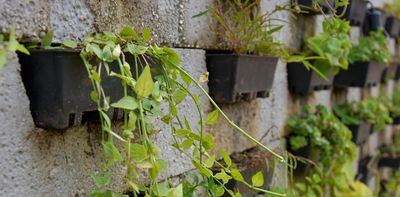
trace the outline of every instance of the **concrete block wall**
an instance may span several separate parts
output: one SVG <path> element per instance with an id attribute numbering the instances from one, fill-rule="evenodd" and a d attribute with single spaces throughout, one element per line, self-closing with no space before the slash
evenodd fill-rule
<path id="1" fill-rule="evenodd" d="M 0 196 L 86 196 L 95 188 L 89 175 L 100 169 L 101 153 L 99 131 L 98 125 L 88 124 L 61 131 L 46 130 L 35 127 L 29 109 L 29 102 L 19 74 L 20 68 L 17 57 L 13 53 L 5 68 L 0 71 L 0 139 Z M 213 0 L 101 0 L 73 0 L 69 1 L 53 0 L 0 0 L 0 27 L 3 32 L 13 24 L 19 32 L 28 35 L 40 35 L 48 29 L 55 29 L 55 42 L 67 39 L 82 40 L 89 31 L 117 31 L 125 25 L 132 25 L 138 30 L 148 27 L 152 29 L 154 43 L 173 47 L 181 55 L 183 67 L 197 78 L 206 71 L 205 58 L 205 49 L 213 49 L 221 46 L 212 32 L 215 22 L 211 16 L 191 17 L 213 5 Z M 385 91 L 389 93 L 395 84 L 392 80 L 385 86 L 365 89 L 351 88 L 334 93 L 330 90 L 318 91 L 305 96 L 292 95 L 288 92 L 286 66 L 284 62 L 280 61 L 276 71 L 273 88 L 268 98 L 221 106 L 231 119 L 257 139 L 262 139 L 263 143 L 279 152 L 283 151 L 281 138 L 285 133 L 285 124 L 288 117 L 296 112 L 305 104 L 322 104 L 330 106 L 336 101 L 349 100 L 359 100 L 372 96 L 376 96 Z M 285 13 L 279 13 L 275 16 L 290 22 L 275 38 L 295 48 L 299 48 L 304 34 L 321 31 L 321 17 L 299 16 L 293 17 Z M 161 131 L 154 139 L 162 150 L 162 157 L 169 163 L 169 171 L 162 178 L 172 177 L 190 171 L 193 167 L 190 161 L 172 148 L 170 131 L 160 123 L 159 127 Z M 254 144 L 230 128 L 226 122 L 221 121 L 208 131 L 215 137 L 216 151 L 224 149 L 231 153 L 244 151 L 255 146 Z M 291 0 L 262 0 L 262 10 L 271 10 L 274 6 L 287 4 Z M 282 177 L 283 167 L 278 165 L 272 182 L 277 185 L 284 185 L 286 180 Z M 366 146 L 360 149 L 360 157 L 373 151 L 380 142 L 371 140 Z M 181 113 L 194 114 L 195 109 L 190 100 L 180 104 Z M 116 190 L 125 191 L 128 187 L 116 179 L 113 186 Z M 202 96 L 204 114 L 212 108 L 203 95 Z M 123 168 L 114 168 L 115 173 L 119 174 L 122 180 Z M 353 39 L 357 41 L 359 29 L 354 27 Z M 188 115 L 190 122 L 196 123 L 197 117 Z M 381 6 L 384 0 L 375 0 L 373 4 Z"/>

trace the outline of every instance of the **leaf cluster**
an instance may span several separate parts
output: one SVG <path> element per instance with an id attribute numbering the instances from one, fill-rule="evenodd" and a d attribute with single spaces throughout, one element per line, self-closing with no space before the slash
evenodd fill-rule
<path id="1" fill-rule="evenodd" d="M 266 13 L 262 13 L 260 10 L 260 4 L 261 0 L 253 0 L 255 1 L 247 0 L 217 0 L 214 6 L 210 6 L 207 11 L 214 17 L 219 27 L 213 31 L 223 41 L 224 45 L 232 47 L 234 52 L 240 54 L 253 54 L 266 55 L 285 56 L 287 55 L 286 48 L 283 44 L 273 39 L 273 34 L 279 31 L 283 28 L 283 25 L 272 24 L 279 20 L 272 17 L 273 14 L 286 9 L 286 8 L 277 6 L 273 11 Z"/>
<path id="2" fill-rule="evenodd" d="M 20 52 L 29 55 L 29 51 L 25 48 L 25 46 L 21 44 L 17 41 L 17 37 L 15 32 L 15 28 L 13 27 L 9 29 L 9 32 L 4 34 L 0 34 L 0 69 L 1 69 L 6 65 L 9 53 L 10 52 Z"/>
<path id="3" fill-rule="evenodd" d="M 359 40 L 358 45 L 352 47 L 349 54 L 349 62 L 352 63 L 357 62 L 361 62 L 376 61 L 388 65 L 391 59 L 391 54 L 388 45 L 387 41 L 381 28 L 379 28 L 377 32 L 371 31 L 369 36 L 364 37 L 360 37 Z"/>

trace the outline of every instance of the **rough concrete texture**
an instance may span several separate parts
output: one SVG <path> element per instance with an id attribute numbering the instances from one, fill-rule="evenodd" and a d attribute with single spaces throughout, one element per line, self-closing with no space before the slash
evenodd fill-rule
<path id="1" fill-rule="evenodd" d="M 0 196 L 85 196 L 95 188 L 90 178 L 91 173 L 99 170 L 102 155 L 99 140 L 98 125 L 89 124 L 69 129 L 63 132 L 47 131 L 34 127 L 29 110 L 29 103 L 18 72 L 19 67 L 14 55 L 0 74 L 0 154 L 2 158 L 0 162 Z M 151 28 L 154 42 L 171 46 L 206 48 L 213 48 L 220 45 L 212 32 L 215 22 L 208 14 L 194 19 L 192 16 L 206 9 L 207 5 L 212 5 L 213 0 L 132 0 L 74 0 L 70 1 L 52 0 L 0 0 L 0 11 L 2 18 L 0 26 L 3 30 L 14 23 L 19 31 L 31 35 L 51 28 L 55 29 L 56 42 L 67 38 L 81 40 L 88 31 L 117 31 L 125 25 L 133 25 L 139 32 L 145 27 Z M 356 101 L 370 97 L 376 97 L 383 92 L 390 94 L 394 82 L 389 82 L 383 89 L 379 86 L 371 88 L 350 88 L 343 90 L 331 90 L 319 91 L 303 96 L 288 94 L 286 64 L 280 61 L 277 67 L 270 97 L 251 101 L 221 106 L 231 119 L 257 139 L 261 139 L 264 144 L 281 153 L 283 148 L 279 138 L 285 134 L 285 123 L 288 116 L 295 113 L 305 104 L 322 104 L 330 106 L 336 102 L 347 100 Z M 291 48 L 299 49 L 304 37 L 321 31 L 322 16 L 292 16 L 286 13 L 278 13 L 275 17 L 292 22 L 277 35 L 276 39 L 288 44 Z M 172 142 L 169 128 L 159 124 L 160 133 L 155 136 L 155 141 L 162 151 L 162 156 L 169 165 L 169 171 L 162 178 L 178 175 L 193 168 L 191 162 L 170 146 Z M 220 122 L 213 128 L 207 130 L 215 139 L 216 150 L 225 149 L 230 153 L 243 151 L 255 147 L 253 143 L 232 129 L 221 117 Z M 176 49 L 182 58 L 183 67 L 197 78 L 206 71 L 205 60 L 205 51 L 201 49 Z M 184 101 L 179 107 L 181 114 L 187 116 L 190 123 L 195 124 L 198 120 L 192 101 Z M 284 167 L 278 163 L 275 170 L 273 185 L 285 185 L 286 181 L 283 177 Z M 291 1 L 263 0 L 261 9 L 267 11 L 272 9 L 274 5 L 284 5 Z M 369 154 L 371 147 L 377 147 L 378 142 L 372 140 L 360 149 L 360 158 Z M 116 190 L 124 191 L 127 186 L 119 184 L 121 180 L 116 180 L 113 186 Z M 204 114 L 211 109 L 209 102 L 202 96 Z M 358 40 L 359 28 L 353 28 L 352 40 Z M 115 168 L 114 173 L 123 175 L 124 168 Z M 376 6 L 384 1 L 374 0 Z M 198 89 L 192 87 L 195 93 L 200 93 Z"/>

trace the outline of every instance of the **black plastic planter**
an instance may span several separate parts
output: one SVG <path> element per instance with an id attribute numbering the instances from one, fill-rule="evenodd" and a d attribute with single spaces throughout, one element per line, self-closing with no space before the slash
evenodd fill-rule
<path id="1" fill-rule="evenodd" d="M 64 129 L 71 126 L 75 126 L 80 124 L 85 115 L 97 111 L 97 106 L 90 98 L 90 93 L 92 90 L 92 85 L 87 73 L 85 66 L 79 55 L 79 50 L 30 50 L 31 56 L 19 54 L 21 66 L 21 74 L 30 102 L 30 107 L 35 123 L 38 127 L 54 129 Z M 114 101 L 122 96 L 122 89 L 120 80 L 114 77 L 106 77 L 104 69 L 102 72 L 102 85 L 106 94 L 110 96 L 111 101 Z M 119 67 L 112 64 L 109 66 L 113 70 Z"/>
<path id="2" fill-rule="evenodd" d="M 395 74 L 395 78 L 393 79 L 398 80 L 400 79 L 400 65 L 398 64 L 397 63 Z"/>
<path id="3" fill-rule="evenodd" d="M 386 16 L 380 9 L 374 8 L 372 8 L 368 10 L 363 24 L 363 31 L 364 35 L 369 35 L 370 31 L 376 31 L 380 28 L 384 29 L 384 25 L 386 21 Z"/>
<path id="4" fill-rule="evenodd" d="M 386 20 L 385 27 L 386 32 L 388 33 L 390 37 L 398 37 L 400 33 L 400 23 L 399 19 L 393 16 L 388 16 Z"/>
<path id="5" fill-rule="evenodd" d="M 272 87 L 274 77 L 276 68 L 279 58 L 277 57 L 260 56 L 252 55 L 224 54 L 207 54 L 206 58 L 207 66 L 209 73 L 209 81 L 210 95 L 219 103 L 232 103 L 244 100 L 250 100 L 259 97 L 267 97 Z"/>
<path id="6" fill-rule="evenodd" d="M 307 159 L 311 159 L 312 149 L 313 148 L 309 145 L 305 147 L 301 148 L 297 150 L 293 150 L 290 145 L 289 138 L 290 140 L 290 136 L 288 136 L 287 139 L 287 151 L 291 153 L 293 155 L 297 157 L 305 158 Z M 305 173 L 309 166 L 309 164 L 302 162 L 298 161 L 297 164 L 296 168 L 294 169 L 296 173 L 296 174 L 300 174 Z"/>
<path id="7" fill-rule="evenodd" d="M 368 164 L 371 160 L 371 158 L 372 157 L 368 156 L 367 157 L 360 159 L 358 165 L 358 170 L 356 178 L 357 179 L 366 184 L 368 184 L 368 183 L 371 178 L 371 174 L 369 172 L 368 168 Z"/>
<path id="8" fill-rule="evenodd" d="M 352 134 L 352 141 L 358 145 L 360 145 L 367 141 L 368 140 L 372 125 L 366 122 L 364 122 L 358 125 L 348 125 L 348 128 L 351 130 Z"/>
<path id="9" fill-rule="evenodd" d="M 394 157 L 382 157 L 378 162 L 378 166 L 379 168 L 383 167 L 387 167 L 397 169 L 400 167 L 400 158 Z"/>
<path id="10" fill-rule="evenodd" d="M 390 113 L 390 115 L 392 119 L 392 124 L 395 125 L 399 125 L 400 123 L 400 115 L 396 115 L 392 113 Z"/>
<path id="11" fill-rule="evenodd" d="M 308 15 L 309 14 L 321 14 L 320 10 L 315 10 L 313 6 L 313 1 L 315 0 L 293 0 L 293 3 L 299 5 L 300 9 L 306 11 Z M 323 0 L 319 0 L 319 3 L 318 3 L 324 13 L 327 14 L 331 13 L 333 11 L 331 10 L 335 8 L 335 0 L 327 0 L 326 2 Z"/>
<path id="12" fill-rule="evenodd" d="M 381 63 L 375 62 L 357 62 L 350 65 L 349 66 L 348 70 L 342 70 L 335 76 L 334 85 L 337 87 L 363 87 L 374 86 L 381 81 L 382 73 L 385 67 Z"/>
<path id="13" fill-rule="evenodd" d="M 355 26 L 360 26 L 363 24 L 367 10 L 367 2 L 363 0 L 351 0 L 347 6 L 347 7 L 342 6 L 337 9 L 337 13 L 341 15 L 344 11 L 344 15 L 341 17 L 343 18 L 349 21 L 350 21 L 350 25 Z"/>
<path id="14" fill-rule="evenodd" d="M 331 74 L 327 75 L 328 80 L 324 79 L 315 72 L 311 70 L 307 70 L 307 68 L 301 63 L 288 63 L 287 65 L 288 79 L 288 87 L 291 92 L 298 93 L 302 93 L 302 94 L 311 92 L 317 90 L 324 90 L 329 89 L 332 85 L 333 80 L 335 75 Z"/>

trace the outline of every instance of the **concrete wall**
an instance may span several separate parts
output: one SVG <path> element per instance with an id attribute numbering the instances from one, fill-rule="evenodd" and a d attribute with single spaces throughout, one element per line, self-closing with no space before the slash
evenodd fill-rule
<path id="1" fill-rule="evenodd" d="M 101 157 L 100 141 L 98 125 L 90 124 L 56 132 L 35 127 L 29 109 L 29 103 L 19 73 L 20 66 L 17 58 L 13 53 L 6 66 L 0 73 L 0 157 L 0 196 L 87 196 L 94 187 L 90 177 L 91 173 L 99 169 Z M 147 26 L 152 29 L 155 43 L 175 47 L 181 56 L 184 68 L 197 77 L 206 70 L 204 49 L 220 46 L 211 30 L 215 23 L 211 17 L 207 16 L 192 18 L 193 15 L 204 10 L 208 5 L 212 5 L 213 0 L 101 0 L 72 0 L 68 1 L 56 0 L 0 0 L 0 27 L 3 31 L 13 24 L 18 31 L 27 35 L 40 34 L 51 28 L 55 30 L 56 42 L 68 38 L 80 41 L 90 31 L 116 31 L 125 25 L 133 25 L 138 31 Z M 395 82 L 389 82 L 388 86 L 367 89 L 351 88 L 344 91 L 332 93 L 330 90 L 320 91 L 304 96 L 290 95 L 287 88 L 286 64 L 280 60 L 275 76 L 274 84 L 270 97 L 251 101 L 228 105 L 222 105 L 222 109 L 239 125 L 257 139 L 263 138 L 263 143 L 276 150 L 281 150 L 280 138 L 284 133 L 284 128 L 287 117 L 295 112 L 305 103 L 330 105 L 335 101 L 344 99 L 355 100 L 378 95 L 393 88 Z M 315 32 L 320 30 L 321 17 L 301 17 L 293 18 L 286 14 L 276 14 L 279 18 L 292 21 L 276 38 L 295 48 L 299 47 L 303 32 Z M 171 147 L 170 131 L 160 123 L 161 132 L 154 138 L 162 151 L 162 156 L 170 165 L 168 173 L 163 175 L 164 178 L 179 175 L 193 168 L 190 161 Z M 208 129 L 215 138 L 216 149 L 225 149 L 231 153 L 244 151 L 254 146 L 254 144 L 230 128 L 225 122 L 221 121 L 213 128 Z M 291 0 L 262 0 L 262 10 L 269 10 L 276 4 L 283 5 Z M 181 104 L 180 108 L 184 113 L 192 114 L 195 110 L 193 105 L 188 101 Z M 363 148 L 363 154 L 374 151 L 379 141 L 373 140 Z M 273 182 L 280 185 L 285 184 L 282 174 L 276 173 Z M 119 180 L 115 180 L 113 187 L 121 191 L 127 190 L 127 185 L 118 184 Z M 204 102 L 204 112 L 211 108 L 205 97 L 200 97 Z M 117 168 L 113 170 L 122 177 L 123 169 Z M 193 124 L 197 121 L 196 117 L 188 116 Z M 383 0 L 374 0 L 375 4 L 382 5 Z M 357 39 L 357 27 L 353 37 Z M 282 172 L 282 166 L 275 171 Z"/>

